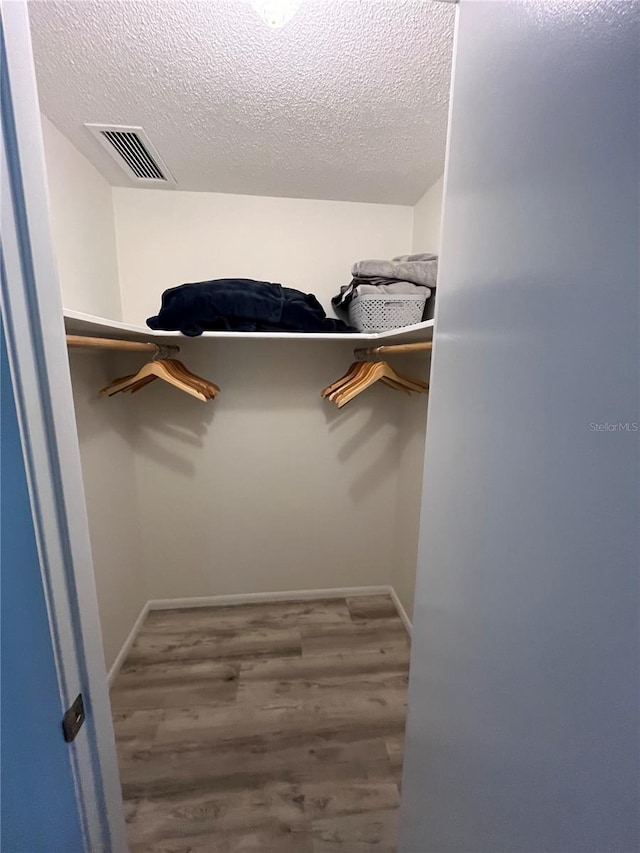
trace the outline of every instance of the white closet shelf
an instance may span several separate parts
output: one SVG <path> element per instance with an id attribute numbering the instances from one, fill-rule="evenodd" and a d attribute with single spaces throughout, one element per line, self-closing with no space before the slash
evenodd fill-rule
<path id="1" fill-rule="evenodd" d="M 166 340 L 180 338 L 185 340 L 218 339 L 301 340 L 356 342 L 370 341 L 390 344 L 428 341 L 432 340 L 433 320 L 429 320 L 410 326 L 378 333 L 298 333 L 276 332 L 205 332 L 197 338 L 189 338 L 179 332 L 163 331 L 154 331 L 149 328 L 103 318 L 64 308 L 65 327 L 67 334 L 108 337 L 125 339 Z"/>

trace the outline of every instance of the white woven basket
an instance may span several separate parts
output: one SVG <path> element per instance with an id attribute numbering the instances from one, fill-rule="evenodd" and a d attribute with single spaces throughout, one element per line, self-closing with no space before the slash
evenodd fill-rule
<path id="1" fill-rule="evenodd" d="M 373 294 L 365 294 L 354 298 L 349 305 L 349 320 L 351 325 L 361 332 L 380 332 L 415 324 L 421 322 L 426 300 L 426 296 L 404 295 L 394 295 L 380 296 Z"/>

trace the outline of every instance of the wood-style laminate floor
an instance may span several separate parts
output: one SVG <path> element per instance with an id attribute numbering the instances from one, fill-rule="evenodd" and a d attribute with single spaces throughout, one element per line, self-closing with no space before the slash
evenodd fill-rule
<path id="1" fill-rule="evenodd" d="M 394 853 L 409 662 L 408 636 L 388 595 L 353 598 L 160 611 L 151 611 L 112 689 L 111 696 L 131 852 L 141 853 Z"/>

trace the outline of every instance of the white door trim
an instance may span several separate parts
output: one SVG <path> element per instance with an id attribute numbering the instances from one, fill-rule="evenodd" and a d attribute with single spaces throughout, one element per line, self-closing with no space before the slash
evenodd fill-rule
<path id="1" fill-rule="evenodd" d="M 50 231 L 46 171 L 26 0 L 0 0 L 1 23 L 2 133 L 1 207 L 2 249 L 1 306 L 17 409 L 60 691 L 61 715 L 80 691 L 87 702 L 87 721 L 70 749 L 87 852 L 121 853 L 128 849 L 102 647 L 88 527 L 59 288 Z"/>

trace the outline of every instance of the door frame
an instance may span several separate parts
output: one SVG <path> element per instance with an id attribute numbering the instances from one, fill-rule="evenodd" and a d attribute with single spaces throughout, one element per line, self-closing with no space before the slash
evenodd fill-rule
<path id="1" fill-rule="evenodd" d="M 48 191 L 39 105 L 26 0 L 0 0 L 0 57 L 2 141 L 0 197 L 1 248 L 0 261 L 1 274 L 0 301 L 19 424 L 60 695 L 60 720 L 79 692 L 84 695 L 86 723 L 69 749 L 86 852 L 126 853 L 127 847 L 123 805 L 105 668 L 80 457 L 65 336 L 62 304 L 51 236 Z"/>

